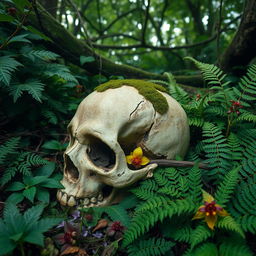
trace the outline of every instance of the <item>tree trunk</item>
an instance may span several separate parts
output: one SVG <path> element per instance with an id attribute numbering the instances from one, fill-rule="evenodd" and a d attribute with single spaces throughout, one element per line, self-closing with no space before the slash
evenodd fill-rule
<path id="1" fill-rule="evenodd" d="M 246 6 L 245 6 L 241 22 L 237 31 L 231 43 L 222 56 L 220 62 L 220 66 L 223 70 L 227 71 L 231 71 L 233 67 L 239 66 L 243 66 L 248 65 L 251 60 L 256 56 L 256 0 L 247 0 Z"/>
<path id="2" fill-rule="evenodd" d="M 166 81 L 168 76 L 148 72 L 131 66 L 117 64 L 97 54 L 91 46 L 84 41 L 78 39 L 69 32 L 40 5 L 38 3 L 35 9 L 35 13 L 31 13 L 28 19 L 29 22 L 52 40 L 47 42 L 49 43 L 52 50 L 53 49 L 64 58 L 74 64 L 81 67 L 91 74 L 93 75 L 102 74 L 106 76 L 110 76 L 114 75 L 123 76 L 126 78 L 149 79 L 162 80 Z M 189 86 L 183 86 L 189 91 L 195 91 L 190 86 L 201 87 L 203 84 L 202 78 L 199 74 L 194 76 L 175 76 L 177 83 L 189 85 Z M 94 56 L 95 61 L 81 65 L 80 60 L 80 56 Z"/>
<path id="3" fill-rule="evenodd" d="M 46 10 L 55 18 L 56 18 L 57 10 L 57 8 L 58 0 L 39 0 L 39 1 Z"/>

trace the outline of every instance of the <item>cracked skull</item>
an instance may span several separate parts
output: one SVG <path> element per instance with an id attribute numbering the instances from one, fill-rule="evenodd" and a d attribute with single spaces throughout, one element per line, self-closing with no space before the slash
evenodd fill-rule
<path id="1" fill-rule="evenodd" d="M 177 101 L 164 92 L 159 92 L 167 99 L 168 109 L 165 114 L 159 114 L 155 109 L 152 103 L 142 95 L 133 87 L 125 85 L 121 87 L 100 92 L 95 91 L 85 98 L 80 104 L 75 115 L 68 126 L 68 131 L 70 138 L 70 142 L 64 154 L 64 176 L 61 182 L 65 188 L 58 191 L 57 197 L 62 205 L 87 207 L 107 205 L 112 204 L 117 201 L 119 196 L 132 184 L 141 179 L 152 176 L 152 172 L 158 165 L 154 163 L 151 163 L 138 169 L 131 166 L 127 165 L 126 158 L 135 147 L 140 146 L 143 150 L 144 155 L 151 159 L 163 158 L 168 159 L 174 159 L 176 155 L 183 156 L 186 152 L 189 141 L 189 130 L 187 117 L 184 111 Z"/>

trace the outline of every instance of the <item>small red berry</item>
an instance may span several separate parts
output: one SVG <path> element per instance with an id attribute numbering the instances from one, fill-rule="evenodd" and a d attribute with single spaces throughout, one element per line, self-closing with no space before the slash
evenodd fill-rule
<path id="1" fill-rule="evenodd" d="M 87 214 L 86 216 L 85 214 L 85 219 L 89 222 L 91 222 L 93 220 L 93 216 L 91 214 Z"/>
<path id="2" fill-rule="evenodd" d="M 11 7 L 7 9 L 8 13 L 13 16 L 16 15 L 17 10 L 15 9 L 17 8 Z"/>

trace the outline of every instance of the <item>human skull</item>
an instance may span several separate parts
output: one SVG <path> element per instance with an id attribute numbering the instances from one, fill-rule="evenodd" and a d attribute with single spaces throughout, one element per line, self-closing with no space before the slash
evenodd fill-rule
<path id="1" fill-rule="evenodd" d="M 151 159 L 163 158 L 168 159 L 174 159 L 176 155 L 183 156 L 185 155 L 189 142 L 189 128 L 186 114 L 178 102 L 166 93 L 160 92 L 166 99 L 168 104 L 168 109 L 166 113 L 160 114 L 156 111 L 151 103 L 133 87 L 125 85 L 121 87 L 100 92 L 95 91 L 85 98 L 80 104 L 75 115 L 68 126 L 68 130 L 70 142 L 64 154 L 64 176 L 61 182 L 65 188 L 58 191 L 57 197 L 62 205 L 73 206 L 79 205 L 83 207 L 87 207 L 109 205 L 114 203 L 123 191 L 138 180 L 153 176 L 152 172 L 158 165 L 152 162 L 138 170 L 127 165 L 125 156 L 138 146 L 142 147 L 144 155 Z"/>

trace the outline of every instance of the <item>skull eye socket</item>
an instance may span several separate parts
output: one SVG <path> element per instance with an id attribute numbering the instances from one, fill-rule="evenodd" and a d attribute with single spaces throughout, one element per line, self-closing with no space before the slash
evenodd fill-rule
<path id="1" fill-rule="evenodd" d="M 114 151 L 106 144 L 96 137 L 90 136 L 88 146 L 89 144 L 89 147 L 87 151 L 87 154 L 88 156 L 95 166 L 102 168 L 106 170 L 109 170 L 113 168 L 116 162 L 116 156 Z"/>

